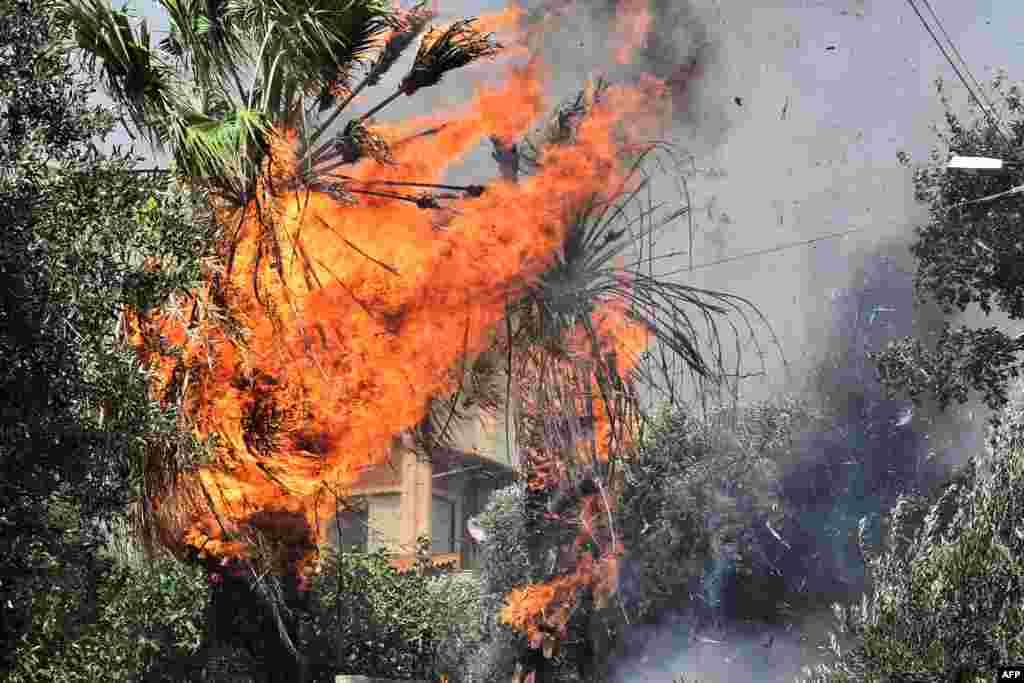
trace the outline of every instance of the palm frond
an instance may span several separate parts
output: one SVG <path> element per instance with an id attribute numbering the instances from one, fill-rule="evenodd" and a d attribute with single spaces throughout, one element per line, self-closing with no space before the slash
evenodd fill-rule
<path id="1" fill-rule="evenodd" d="M 347 85 L 354 67 L 367 65 L 371 53 L 379 48 L 380 38 L 384 33 L 398 29 L 399 25 L 394 16 L 365 13 L 355 21 L 346 46 L 335 55 L 336 64 L 323 65 L 318 84 L 320 90 L 319 109 L 322 113 L 336 103 L 333 94 L 340 86 Z M 370 65 L 371 73 L 380 57 Z"/>
<path id="2" fill-rule="evenodd" d="M 501 49 L 501 45 L 494 41 L 493 34 L 483 34 L 471 26 L 476 19 L 467 19 L 455 22 L 445 30 L 431 29 L 424 38 L 410 72 L 402 82 L 401 91 L 407 95 L 411 95 L 421 88 L 429 87 L 439 83 L 445 73 L 465 66 L 482 58 L 492 57 Z"/>
<path id="3" fill-rule="evenodd" d="M 113 100 L 125 108 L 140 131 L 148 134 L 149 126 L 167 116 L 175 99 L 176 81 L 173 69 L 161 61 L 152 48 L 150 32 L 145 21 L 140 22 L 137 29 L 132 24 L 132 19 L 126 10 L 115 10 L 104 0 L 65 0 L 58 8 L 58 19 L 73 26 L 76 46 L 85 52 L 88 68 L 94 72 L 99 71 L 102 85 Z"/>
<path id="4" fill-rule="evenodd" d="M 320 160 L 332 143 L 326 142 L 318 147 L 314 147 L 325 133 L 358 94 L 367 87 L 376 85 L 384 74 L 388 72 L 401 55 L 418 35 L 422 32 L 433 13 L 426 9 L 425 4 L 420 4 L 408 11 L 399 21 L 399 26 L 385 42 L 378 57 L 370 66 L 368 73 L 357 86 L 350 91 L 342 102 L 336 106 L 335 110 L 326 120 L 319 124 L 314 132 L 303 140 L 299 155 L 303 165 Z M 333 98 L 328 100 L 322 91 L 319 109 L 321 113 L 334 104 Z"/>
<path id="5" fill-rule="evenodd" d="M 226 0 L 159 0 L 170 17 L 170 31 L 168 36 L 160 42 L 160 47 L 190 71 L 191 76 L 203 90 L 216 89 L 226 94 L 230 85 L 234 85 L 238 90 L 238 98 L 244 97 L 237 65 L 244 62 L 246 54 L 246 36 L 229 19 Z"/>
<path id="6" fill-rule="evenodd" d="M 524 329 L 541 347 L 558 348 L 561 340 L 574 329 L 584 328 L 594 349 L 601 347 L 591 329 L 591 315 L 603 305 L 616 304 L 628 311 L 631 318 L 644 326 L 658 347 L 680 361 L 698 381 L 716 381 L 725 376 L 728 354 L 720 343 L 726 329 L 738 342 L 745 329 L 755 341 L 754 319 L 770 330 L 766 320 L 750 300 L 723 292 L 699 288 L 662 278 L 653 271 L 650 251 L 657 235 L 687 214 L 688 207 L 670 208 L 644 198 L 650 180 L 642 171 L 648 159 L 646 153 L 632 166 L 631 179 L 609 198 L 595 196 L 572 215 L 567 236 L 552 266 L 528 288 L 519 308 L 531 322 Z M 596 370 L 600 381 L 616 382 L 607 360 L 595 356 Z M 647 383 L 674 382 L 674 365 L 669 364 L 661 377 L 646 376 Z"/>
<path id="7" fill-rule="evenodd" d="M 346 126 L 342 132 L 338 134 L 327 144 L 331 145 L 325 149 L 331 153 L 327 157 L 328 163 L 313 170 L 308 178 L 329 177 L 340 166 L 352 164 L 368 156 L 381 163 L 387 164 L 394 163 L 390 148 L 385 140 L 380 136 L 374 133 L 360 120 L 352 120 Z"/>
<path id="8" fill-rule="evenodd" d="M 238 204 L 244 203 L 246 193 L 251 192 L 271 135 L 271 122 L 262 111 L 248 109 L 237 109 L 218 119 L 194 110 L 178 118 L 170 134 L 174 141 L 175 159 L 179 172 L 210 187 L 215 193 Z"/>
<path id="9" fill-rule="evenodd" d="M 227 0 L 226 10 L 228 21 L 234 22 L 249 35 L 253 42 L 261 46 L 257 65 L 257 78 L 275 118 L 292 116 L 296 97 L 301 93 L 319 92 L 323 86 L 333 82 L 351 66 L 353 59 L 361 60 L 372 47 L 375 38 L 393 24 L 392 7 L 384 0 L 318 0 L 303 2 L 295 0 Z"/>
<path id="10" fill-rule="evenodd" d="M 382 77 L 388 72 L 412 43 L 426 28 L 428 23 L 433 16 L 432 11 L 428 10 L 425 3 L 421 3 L 409 11 L 403 19 L 403 25 L 388 38 L 378 56 L 371 65 L 364 84 L 369 87 L 377 85 Z"/>
<path id="11" fill-rule="evenodd" d="M 593 107 L 601 102 L 610 86 L 609 82 L 602 78 L 598 78 L 587 88 L 579 92 L 575 98 L 562 104 L 552 117 L 546 128 L 537 139 L 527 139 L 520 153 L 523 169 L 527 173 L 535 172 L 541 163 L 542 150 L 548 146 L 571 144 L 574 140 L 579 125 Z"/>

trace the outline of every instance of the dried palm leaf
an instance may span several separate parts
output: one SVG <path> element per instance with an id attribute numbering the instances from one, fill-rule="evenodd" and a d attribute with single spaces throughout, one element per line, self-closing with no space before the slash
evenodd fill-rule
<path id="1" fill-rule="evenodd" d="M 402 83 L 401 89 L 404 94 L 411 95 L 421 88 L 429 87 L 439 83 L 445 73 L 460 68 L 480 59 L 494 56 L 502 47 L 493 40 L 493 34 L 483 34 L 472 27 L 475 18 L 455 22 L 442 32 L 437 29 L 431 29 L 422 42 L 411 70 Z"/>

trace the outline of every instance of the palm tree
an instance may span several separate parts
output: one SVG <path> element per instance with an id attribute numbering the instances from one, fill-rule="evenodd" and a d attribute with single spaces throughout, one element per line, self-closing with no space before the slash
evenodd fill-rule
<path id="1" fill-rule="evenodd" d="M 499 47 L 490 36 L 476 31 L 470 19 L 427 32 L 411 67 L 396 90 L 367 112 L 334 131 L 334 124 L 361 91 L 378 84 L 423 31 L 433 15 L 422 5 L 401 13 L 387 0 L 159 0 L 170 19 L 170 32 L 157 42 L 145 21 L 137 21 L 124 9 L 115 9 L 105 0 L 57 0 L 57 18 L 73 28 L 74 44 L 123 113 L 122 119 L 156 149 L 171 153 L 173 175 L 180 185 L 202 196 L 223 225 L 241 225 L 253 211 L 264 225 L 271 212 L 260 211 L 262 198 L 273 200 L 273 192 L 267 193 L 274 144 L 284 134 L 294 135 L 296 164 L 284 177 L 274 167 L 276 190 L 292 191 L 303 188 L 330 192 L 349 201 L 360 193 L 406 200 L 428 209 L 439 205 L 430 195 L 401 193 L 401 186 L 480 193 L 481 187 L 455 188 L 391 181 L 386 188 L 348 183 L 340 168 L 368 156 L 385 162 L 390 158 L 387 144 L 368 130 L 367 121 L 396 99 L 437 84 L 446 73 L 494 53 Z M 295 621 L 277 579 L 251 564 L 242 572 L 250 576 L 248 595 L 259 595 L 267 609 L 264 642 L 279 641 L 283 664 L 274 674 L 284 680 L 303 680 L 304 658 L 295 645 Z M 154 447 L 154 454 L 144 466 L 146 485 L 140 507 L 144 536 L 154 533 L 155 504 L 174 486 L 176 472 L 188 466 Z M 223 280 L 215 276 L 211 300 L 224 299 Z M 228 276 L 237 236 L 227 234 Z M 267 225 L 266 236 L 276 240 L 275 232 Z M 231 605 L 213 605 L 214 614 Z"/>
<path id="2" fill-rule="evenodd" d="M 441 439 L 457 414 L 461 397 L 469 404 L 514 413 L 514 451 L 531 453 L 520 465 L 523 479 L 546 479 L 545 483 L 526 487 L 527 549 L 534 582 L 545 582 L 567 570 L 550 560 L 553 541 L 538 532 L 542 517 L 572 511 L 583 496 L 598 493 L 613 547 L 615 498 L 622 464 L 648 413 L 636 384 L 645 385 L 660 401 L 674 404 L 684 399 L 681 380 L 689 378 L 699 399 L 729 378 L 720 322 L 737 341 L 748 332 L 757 345 L 754 323 L 767 323 L 751 301 L 725 293 L 697 288 L 658 275 L 659 266 L 680 254 L 658 251 L 658 237 L 689 218 L 689 199 L 679 150 L 669 142 L 654 140 L 625 149 L 626 179 L 618 186 L 603 189 L 563 218 L 568 228 L 551 266 L 508 303 L 504 334 L 496 335 L 494 347 L 473 362 L 455 398 L 439 402 L 429 419 L 431 440 Z M 542 135 L 515 145 L 492 139 L 501 175 L 510 181 L 535 172 L 544 165 L 544 153 L 554 145 L 574 145 L 579 125 L 601 101 L 608 85 L 600 80 L 556 111 Z M 635 368 L 635 376 L 621 376 L 617 359 L 611 358 L 594 318 L 609 308 L 627 312 L 629 320 L 648 332 L 649 352 L 624 364 Z M 600 680 L 608 654 L 605 625 L 596 619 L 588 626 L 591 640 L 576 657 L 586 680 Z M 548 682 L 554 673 L 544 649 L 520 652 L 519 681 L 531 672 L 536 683 Z M 674 177 L 682 185 L 678 205 L 654 201 L 651 189 L 657 175 Z M 610 424 L 601 444 L 593 428 L 597 412 Z M 496 401 L 492 395 L 495 376 L 505 378 L 504 395 Z M 538 470 L 561 474 L 538 477 Z M 580 354 L 580 330 L 585 353 Z"/>
<path id="3" fill-rule="evenodd" d="M 365 114 L 351 120 L 339 133 L 330 135 L 333 125 L 361 91 L 377 84 L 425 29 L 433 14 L 422 5 L 400 13 L 386 0 L 317 0 L 313 2 L 234 0 L 159 0 L 171 19 L 169 35 L 155 44 L 146 21 L 135 22 L 126 10 L 115 10 L 104 0 L 61 0 L 60 16 L 75 28 L 75 44 L 99 73 L 107 92 L 131 119 L 132 125 L 158 149 L 170 149 L 179 178 L 233 207 L 242 207 L 255 196 L 259 175 L 275 132 L 294 131 L 299 162 L 293 180 L 304 185 L 339 181 L 335 170 L 366 155 L 387 158 L 386 146 L 366 130 L 365 122 L 397 98 L 437 84 L 447 72 L 496 53 L 499 47 L 490 36 L 476 31 L 470 18 L 427 33 L 414 62 L 398 89 Z M 364 73 L 357 82 L 353 77 L 360 68 Z"/>
<path id="4" fill-rule="evenodd" d="M 448 72 L 494 54 L 501 47 L 467 20 L 427 31 L 432 14 L 422 5 L 399 14 L 384 0 L 159 0 L 171 19 L 169 36 L 155 43 L 146 24 L 100 0 L 59 0 L 59 15 L 75 28 L 75 43 L 138 132 L 156 148 L 170 151 L 179 183 L 204 195 L 224 226 L 241 224 L 255 211 L 261 224 L 273 220 L 260 204 L 275 193 L 307 188 L 351 203 L 363 195 L 408 201 L 426 210 L 439 208 L 440 195 L 421 194 L 423 190 L 457 191 L 473 197 L 485 190 L 479 185 L 456 187 L 408 181 L 358 181 L 345 175 L 343 168 L 367 157 L 386 164 L 390 158 L 389 144 L 373 133 L 368 120 L 396 100 L 437 84 Z M 658 341 L 645 374 L 652 380 L 659 374 L 672 401 L 680 371 L 687 369 L 701 382 L 719 380 L 726 374 L 716 320 L 736 313 L 751 327 L 745 311 L 757 310 L 743 299 L 667 281 L 654 274 L 657 257 L 652 254 L 656 233 L 688 216 L 688 204 L 667 211 L 647 196 L 652 166 L 679 161 L 673 146 L 656 141 L 633 151 L 628 183 L 602 194 L 564 218 L 570 229 L 552 268 L 509 302 L 505 333 L 497 337 L 495 348 L 472 361 L 464 376 L 481 378 L 460 388 L 455 397 L 440 397 L 419 430 L 427 448 L 447 438 L 462 395 L 475 387 L 492 389 L 505 358 L 505 400 L 474 392 L 480 403 L 496 409 L 510 404 L 513 356 L 541 355 L 555 361 L 541 366 L 556 369 L 566 354 L 566 333 L 583 327 L 591 354 L 587 378 L 594 374 L 615 434 L 640 411 L 637 395 L 625 390 L 592 325 L 593 312 L 610 303 L 620 304 Z M 533 171 L 544 163 L 543 150 L 551 145 L 572 144 L 577 124 L 602 97 L 602 83 L 559 110 L 545 136 L 510 147 L 498 142 L 496 157 L 506 178 Z M 426 32 L 412 65 L 395 90 L 363 114 L 335 127 L 357 95 L 380 83 L 418 36 Z M 270 620 L 285 649 L 300 661 L 283 615 L 288 613 L 279 588 L 262 572 L 252 571 L 254 587 L 272 608 Z M 284 133 L 295 147 L 291 169 L 272 166 L 275 145 Z M 541 400 L 580 387 L 558 386 L 568 380 L 553 371 L 539 384 Z M 614 463 L 591 462 L 599 483 L 614 480 Z M 149 497 L 163 497 L 172 480 L 155 475 Z M 228 233 L 226 267 L 230 276 L 235 235 Z M 272 254 L 278 249 L 275 230 L 266 229 Z M 224 298 L 214 277 L 212 299 Z"/>

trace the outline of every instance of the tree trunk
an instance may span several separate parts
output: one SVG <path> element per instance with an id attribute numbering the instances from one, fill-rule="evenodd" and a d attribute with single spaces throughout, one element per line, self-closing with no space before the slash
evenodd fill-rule
<path id="1" fill-rule="evenodd" d="M 225 645 L 242 649 L 250 653 L 262 671 L 251 671 L 253 681 L 272 683 L 308 683 L 310 679 L 309 660 L 299 649 L 298 619 L 290 618 L 266 599 L 246 578 L 224 574 L 221 582 L 212 593 L 208 622 L 211 646 Z"/>

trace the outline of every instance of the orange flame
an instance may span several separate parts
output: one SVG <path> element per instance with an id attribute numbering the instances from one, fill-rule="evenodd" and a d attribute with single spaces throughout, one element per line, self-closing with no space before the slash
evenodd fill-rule
<path id="1" fill-rule="evenodd" d="M 174 495 L 157 503 L 180 517 L 162 519 L 163 541 L 173 547 L 187 546 L 216 557 L 245 557 L 252 551 L 242 532 L 257 532 L 287 549 L 284 570 L 302 574 L 312 560 L 329 507 L 323 483 L 351 486 L 364 466 L 386 462 L 392 438 L 421 421 L 432 397 L 455 389 L 450 370 L 463 355 L 483 351 L 510 295 L 546 268 L 565 235 L 564 217 L 597 191 L 623 182 L 614 130 L 640 125 L 649 102 L 642 91 L 617 86 L 581 125 L 576 144 L 547 149 L 541 171 L 519 184 L 496 180 L 481 197 L 459 201 L 445 230 L 438 232 L 429 214 L 409 204 L 371 197 L 356 207 L 343 205 L 324 193 L 280 191 L 294 164 L 290 132 L 281 130 L 259 199 L 238 212 L 219 211 L 221 223 L 238 229 L 224 249 L 229 265 L 178 305 L 187 315 L 170 309 L 134 313 L 129 321 L 132 344 L 155 369 L 153 391 L 165 399 L 175 387 L 199 438 L 218 437 L 213 461 L 184 478 Z M 415 139 L 395 151 L 396 165 L 386 166 L 367 161 L 354 166 L 349 174 L 359 180 L 406 179 L 434 182 L 486 137 L 520 138 L 542 110 L 543 69 L 537 61 L 512 71 L 502 87 L 480 89 L 470 105 L 436 135 Z M 435 117 L 377 131 L 389 138 Z M 211 314 L 213 302 L 233 313 L 236 325 Z"/>

